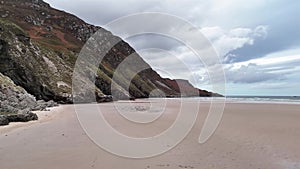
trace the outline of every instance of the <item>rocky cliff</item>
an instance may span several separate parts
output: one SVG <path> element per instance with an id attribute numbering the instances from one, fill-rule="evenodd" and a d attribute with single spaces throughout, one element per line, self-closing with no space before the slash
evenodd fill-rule
<path id="1" fill-rule="evenodd" d="M 24 122 L 38 119 L 37 115 L 31 112 L 31 111 L 40 110 L 44 110 L 48 107 L 52 107 L 57 105 L 53 101 L 45 102 L 42 100 L 37 101 L 33 95 L 27 93 L 26 90 L 19 86 L 15 85 L 13 81 L 8 77 L 7 77 L 0 73 L 0 126 L 9 124 L 11 122 Z"/>
<path id="2" fill-rule="evenodd" d="M 1 0 L 0 5 L 0 72 L 11 79 L 17 85 L 22 87 L 29 93 L 36 97 L 37 100 L 43 100 L 47 101 L 52 100 L 62 103 L 72 103 L 72 78 L 74 66 L 80 50 L 90 37 L 97 31 L 101 34 L 102 41 L 99 48 L 106 47 L 112 39 L 117 39 L 120 41 L 112 48 L 111 48 L 97 68 L 95 96 L 98 102 L 111 101 L 113 95 L 116 99 L 131 98 L 145 98 L 152 94 L 157 97 L 161 96 L 159 90 L 167 96 L 171 97 L 186 96 L 213 96 L 213 93 L 196 89 L 186 81 L 180 80 L 180 85 L 176 81 L 162 78 L 141 58 L 129 44 L 102 28 L 88 24 L 75 16 L 59 10 L 50 7 L 50 5 L 40 0 Z M 115 72 L 119 65 L 130 55 L 134 58 L 133 62 L 126 65 L 126 71 L 123 71 L 116 76 Z M 136 65 L 141 65 L 148 68 L 131 77 L 135 70 Z M 178 85 L 186 86 L 186 91 L 181 91 Z M 116 87 L 111 89 L 112 84 Z"/>

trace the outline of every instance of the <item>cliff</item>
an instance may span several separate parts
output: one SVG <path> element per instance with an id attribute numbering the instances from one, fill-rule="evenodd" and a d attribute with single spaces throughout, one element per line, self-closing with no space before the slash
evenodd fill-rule
<path id="1" fill-rule="evenodd" d="M 191 96 L 217 96 L 216 94 L 195 88 L 186 81 L 182 80 L 178 81 L 180 84 L 173 80 L 161 78 L 159 74 L 152 69 L 135 51 L 130 45 L 108 31 L 100 27 L 85 23 L 84 21 L 73 15 L 53 8 L 48 4 L 40 0 L 1 0 L 0 5 L 0 72 L 11 79 L 17 85 L 23 88 L 37 99 L 46 101 L 53 100 L 60 103 L 72 103 L 72 79 L 74 66 L 79 53 L 86 41 L 97 31 L 102 34 L 103 42 L 100 46 L 105 48 L 109 44 L 111 39 L 120 39 L 120 42 L 111 48 L 97 68 L 95 96 L 98 102 L 112 101 L 112 99 L 141 98 L 146 98 L 150 95 L 157 97 L 162 97 L 160 92 L 152 92 L 160 90 L 168 97 Z M 130 55 L 133 55 L 134 61 L 126 65 L 126 71 L 119 73 L 117 77 L 112 80 L 114 73 L 120 64 Z M 131 79 L 131 72 L 135 72 L 136 65 L 141 65 L 148 68 L 137 74 Z M 183 91 L 179 90 L 179 86 L 185 86 Z M 114 91 L 110 90 L 113 83 L 115 86 Z M 112 92 L 115 98 L 111 98 Z M 127 88 L 129 85 L 129 92 Z"/>

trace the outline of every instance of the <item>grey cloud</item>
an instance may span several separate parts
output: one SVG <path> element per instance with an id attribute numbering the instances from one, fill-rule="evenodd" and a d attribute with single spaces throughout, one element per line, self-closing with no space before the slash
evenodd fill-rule
<path id="1" fill-rule="evenodd" d="M 254 45 L 249 45 L 231 52 L 232 54 L 237 56 L 232 59 L 236 62 L 246 61 L 255 58 L 261 57 L 266 55 L 272 53 L 300 46 L 300 24 L 299 19 L 300 11 L 299 6 L 300 8 L 300 1 L 286 1 L 282 6 L 278 6 L 275 8 L 271 8 L 265 9 L 269 11 L 267 16 L 263 16 L 264 20 L 260 21 L 266 24 L 270 27 L 267 38 L 256 41 Z M 258 20 L 262 20 L 259 17 Z"/>
<path id="2" fill-rule="evenodd" d="M 283 74 L 277 74 L 266 71 L 261 67 L 255 64 L 249 64 L 246 66 L 244 65 L 237 69 L 230 68 L 226 69 L 226 74 L 227 80 L 228 82 L 239 83 L 255 83 L 268 81 L 273 80 L 284 80 L 286 75 L 285 73 Z"/>
<path id="3" fill-rule="evenodd" d="M 137 50 L 145 49 L 150 48 L 156 48 L 166 50 L 171 50 L 179 46 L 183 45 L 183 44 L 175 39 L 170 38 L 172 37 L 163 36 L 163 35 L 152 34 L 148 33 L 150 34 L 145 34 L 137 36 L 131 37 L 125 40 L 128 42 Z"/>
<path id="4" fill-rule="evenodd" d="M 210 3 L 204 0 L 193 0 L 179 1 L 175 3 L 173 0 L 163 0 L 165 1 L 157 0 L 142 0 L 144 1 L 136 0 L 117 1 L 105 0 L 77 0 L 79 1 L 67 0 L 62 1 L 60 0 L 45 0 L 55 7 L 66 10 L 69 12 L 74 13 L 78 15 L 87 21 L 95 24 L 102 25 L 106 24 L 111 21 L 120 17 L 135 13 L 142 12 L 164 12 L 183 17 L 189 19 L 193 20 L 200 19 L 199 11 L 204 11 Z"/>
<path id="5" fill-rule="evenodd" d="M 65 1 L 57 0 L 45 0 L 53 6 L 59 8 L 75 14 L 79 16 L 86 21 L 95 24 L 100 25 L 104 25 L 113 20 L 126 15 L 133 13 L 140 12 L 144 12 L 148 10 L 152 10 L 159 6 L 159 1 L 152 1 L 148 0 L 142 1 L 135 0 L 123 1 L 98 0 L 80 0 L 76 1 L 72 0 L 63 0 Z"/>
<path id="6" fill-rule="evenodd" d="M 171 78 L 181 78 L 185 79 L 190 76 L 193 72 L 191 65 L 188 64 L 179 59 L 180 58 L 176 56 L 176 54 L 161 50 L 162 49 L 148 49 L 139 51 L 137 52 L 141 55 L 142 55 L 145 60 L 157 71 L 162 75 L 165 77 L 169 77 L 164 75 L 169 74 L 170 79 Z"/>

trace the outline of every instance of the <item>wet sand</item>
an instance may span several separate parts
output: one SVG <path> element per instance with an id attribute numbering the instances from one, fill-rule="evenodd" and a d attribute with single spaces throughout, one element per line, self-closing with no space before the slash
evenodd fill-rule
<path id="1" fill-rule="evenodd" d="M 215 134 L 204 144 L 198 144 L 198 138 L 210 105 L 207 101 L 200 104 L 199 114 L 196 123 L 187 137 L 177 146 L 167 153 L 152 158 L 142 159 L 129 159 L 116 156 L 105 151 L 94 144 L 81 127 L 76 115 L 73 105 L 65 105 L 47 112 L 39 112 L 40 121 L 22 124 L 20 123 L 0 128 L 0 169 L 33 169 L 37 168 L 48 169 L 87 169 L 92 168 L 103 169 L 174 169 L 178 168 L 205 169 L 300 169 L 300 105 L 286 104 L 228 103 L 227 102 L 222 120 Z M 136 137 L 155 136 L 170 127 L 176 118 L 180 105 L 178 100 L 171 99 L 167 101 L 165 112 L 156 122 L 148 124 L 138 124 L 129 122 L 116 113 L 114 103 L 106 103 L 98 105 L 112 127 L 126 135 Z M 131 110 L 126 101 L 120 108 L 140 113 L 150 104 L 148 100 L 137 100 L 134 104 L 135 110 Z"/>

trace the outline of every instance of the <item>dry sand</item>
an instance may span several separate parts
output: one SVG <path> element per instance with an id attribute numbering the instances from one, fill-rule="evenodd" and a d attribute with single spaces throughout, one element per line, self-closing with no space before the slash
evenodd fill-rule
<path id="1" fill-rule="evenodd" d="M 115 156 L 101 149 L 89 139 L 78 122 L 76 114 L 72 105 L 61 106 L 48 112 L 38 112 L 40 119 L 39 121 L 22 124 L 20 123 L 0 128 L 0 169 L 87 169 L 91 168 L 104 169 L 179 169 L 181 168 L 203 169 L 300 169 L 300 105 L 276 104 L 236 103 L 227 103 L 223 118 L 219 127 L 213 136 L 204 144 L 198 144 L 198 138 L 210 105 L 207 101 L 200 105 L 200 109 L 196 124 L 187 137 L 180 144 L 170 151 L 162 155 L 156 157 L 145 159 L 129 159 Z M 175 119 L 180 105 L 178 100 L 174 99 L 167 100 L 167 113 L 163 114 L 155 123 L 144 125 L 130 123 L 115 113 L 114 103 L 99 104 L 99 106 L 112 126 L 120 132 L 130 136 L 141 137 L 155 135 L 163 131 L 169 127 Z M 139 109 L 145 107 L 149 104 L 147 100 L 139 100 L 134 103 Z M 126 108 L 126 101 L 123 107 Z"/>

